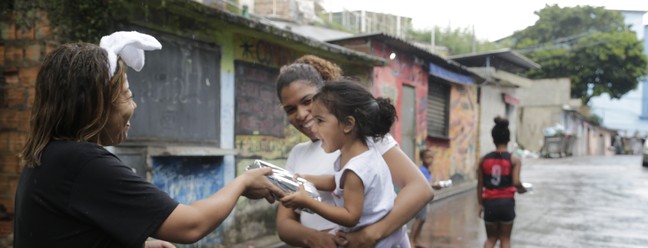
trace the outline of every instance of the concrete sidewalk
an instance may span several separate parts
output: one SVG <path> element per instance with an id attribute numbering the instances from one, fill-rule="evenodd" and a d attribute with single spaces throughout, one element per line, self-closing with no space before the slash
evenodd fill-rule
<path id="1" fill-rule="evenodd" d="M 234 248 L 254 248 L 258 247 L 269 248 L 273 248 L 290 247 L 292 246 L 287 245 L 279 239 L 278 235 L 270 235 L 251 240 L 232 246 Z M 476 182 L 463 182 L 465 183 L 458 184 L 446 189 L 435 191 L 435 196 L 432 202 L 440 201 L 465 192 L 474 189 L 476 186 Z"/>
<path id="2" fill-rule="evenodd" d="M 463 193 L 470 190 L 475 189 L 477 182 L 475 181 L 473 182 L 466 182 L 456 185 L 453 186 L 449 188 L 435 191 L 435 196 L 432 202 L 440 201 L 458 194 Z"/>

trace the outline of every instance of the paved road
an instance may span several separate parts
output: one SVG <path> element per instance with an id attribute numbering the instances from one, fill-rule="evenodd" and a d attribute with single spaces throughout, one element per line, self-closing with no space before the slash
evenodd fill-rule
<path id="1" fill-rule="evenodd" d="M 623 248 L 648 247 L 648 168 L 641 167 L 639 156 L 615 156 L 611 157 L 581 157 L 558 159 L 523 159 L 522 181 L 534 184 L 534 192 L 516 196 L 516 205 L 517 217 L 515 221 L 512 240 L 512 247 L 530 247 L 534 248 L 559 247 L 600 247 Z M 483 222 L 477 215 L 475 190 L 433 203 L 430 208 L 428 219 L 423 228 L 422 239 L 428 247 L 481 247 L 485 238 Z"/>

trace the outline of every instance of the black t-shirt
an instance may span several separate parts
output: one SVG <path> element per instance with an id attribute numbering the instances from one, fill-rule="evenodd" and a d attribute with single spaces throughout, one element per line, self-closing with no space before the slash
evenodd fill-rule
<path id="1" fill-rule="evenodd" d="M 170 198 L 167 194 L 134 173 L 131 168 L 125 165 L 113 154 L 98 145 L 86 142 L 62 141 L 52 141 L 46 147 L 41 157 L 42 164 L 35 168 L 25 168 L 20 178 L 15 199 L 14 244 L 15 248 L 32 247 L 142 247 L 146 239 L 158 228 L 177 206 L 178 202 Z"/>

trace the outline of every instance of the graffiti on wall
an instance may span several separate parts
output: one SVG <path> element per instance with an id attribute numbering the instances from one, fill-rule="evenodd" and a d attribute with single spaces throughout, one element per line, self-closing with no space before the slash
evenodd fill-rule
<path id="1" fill-rule="evenodd" d="M 236 134 L 245 135 L 265 135 L 279 137 L 284 137 L 283 129 L 286 123 L 286 117 L 280 106 L 276 93 L 274 81 L 278 73 L 278 70 L 245 62 L 235 62 L 236 108 Z"/>
<path id="2" fill-rule="evenodd" d="M 476 148 L 478 131 L 477 120 L 478 108 L 476 99 L 476 91 L 474 87 L 453 84 L 451 91 L 449 133 L 449 146 L 430 145 L 435 153 L 435 163 L 439 166 L 435 166 L 432 173 L 440 179 L 447 179 L 453 177 L 460 177 L 464 179 L 474 179 L 476 175 L 474 171 L 477 159 Z"/>
<path id="3" fill-rule="evenodd" d="M 308 141 L 308 138 L 292 126 L 285 121 L 278 124 L 282 126 L 283 137 L 264 135 L 236 135 L 235 140 L 235 147 L 238 153 L 237 156 L 238 160 L 243 158 L 252 159 L 272 160 L 275 159 L 285 159 L 294 145 L 303 142 Z M 244 166 L 238 168 L 244 168 Z"/>
<path id="4" fill-rule="evenodd" d="M 416 127 L 417 139 L 417 144 L 419 147 L 419 149 L 425 147 L 425 139 L 427 135 L 427 110 L 428 88 L 428 81 L 427 76 L 424 78 L 424 82 L 423 86 L 416 88 L 416 95 L 417 99 L 416 112 L 417 123 Z M 419 160 L 415 162 L 420 162 Z"/>
<path id="5" fill-rule="evenodd" d="M 218 98 L 213 95 L 220 95 L 220 71 L 213 68 L 220 68 L 220 49 L 193 41 L 177 40 L 168 36 L 160 36 L 160 41 L 164 49 L 158 52 L 147 54 L 147 64 L 140 73 L 130 73 L 129 78 L 131 90 L 138 93 L 134 99 L 138 106 L 138 114 L 134 115 L 131 121 L 130 139 L 144 141 L 150 140 L 155 141 L 210 143 L 218 146 L 220 141 L 220 125 L 219 116 L 220 102 Z"/>
<path id="6" fill-rule="evenodd" d="M 152 182 L 155 186 L 168 193 L 170 197 L 184 204 L 189 204 L 208 197 L 215 193 L 225 185 L 224 178 L 224 173 L 223 158 L 216 156 L 154 156 L 152 160 L 153 177 Z M 223 227 L 219 227 L 213 232 L 194 244 L 199 247 L 223 243 L 222 242 Z"/>
<path id="7" fill-rule="evenodd" d="M 236 102 L 236 110 L 235 114 L 236 122 L 235 146 L 237 150 L 238 162 L 242 158 L 271 159 L 286 158 L 291 148 L 296 144 L 308 139 L 288 124 L 286 116 L 276 95 L 275 82 L 279 72 L 278 68 L 292 62 L 302 54 L 292 49 L 267 40 L 260 39 L 239 34 L 234 34 L 234 43 Z"/>
<path id="8" fill-rule="evenodd" d="M 393 52 L 395 56 L 391 61 L 389 67 L 375 67 L 373 74 L 373 95 L 387 97 L 392 100 L 397 112 L 397 116 L 401 117 L 402 98 L 402 90 L 403 84 L 414 86 L 416 91 L 416 131 L 416 142 L 420 148 L 425 143 L 426 131 L 426 114 L 428 81 L 428 76 L 423 67 L 418 63 L 416 63 L 416 59 L 407 54 L 396 51 L 384 44 L 376 42 L 372 44 L 372 55 L 388 59 Z M 402 120 L 398 118 L 392 128 L 392 134 L 399 143 L 402 139 L 401 130 Z"/>
<path id="9" fill-rule="evenodd" d="M 397 79 L 402 82 L 415 85 L 418 83 L 423 82 L 423 77 L 425 77 L 425 81 L 427 81 L 427 74 L 420 65 L 415 62 L 419 59 L 414 58 L 408 54 L 397 51 L 384 44 L 374 43 L 372 50 L 373 55 L 388 59 L 393 55 L 393 59 L 390 59 L 390 72 L 393 78 Z"/>
<path id="10" fill-rule="evenodd" d="M 276 68 L 280 68 L 282 66 L 290 63 L 300 56 L 296 51 L 272 42 L 242 35 L 234 35 L 234 47 L 235 51 L 234 55 L 235 59 L 259 64 Z"/>

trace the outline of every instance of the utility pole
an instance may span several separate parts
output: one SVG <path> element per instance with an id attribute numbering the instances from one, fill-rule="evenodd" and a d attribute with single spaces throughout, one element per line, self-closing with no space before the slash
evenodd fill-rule
<path id="1" fill-rule="evenodd" d="M 475 31 L 475 27 L 473 23 L 472 28 L 472 53 L 475 54 L 476 52 L 476 42 Z"/>
<path id="2" fill-rule="evenodd" d="M 433 53 L 436 53 L 436 49 L 435 38 L 436 29 L 435 25 L 432 26 L 431 35 L 431 44 L 432 48 L 431 49 Z"/>

